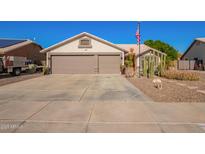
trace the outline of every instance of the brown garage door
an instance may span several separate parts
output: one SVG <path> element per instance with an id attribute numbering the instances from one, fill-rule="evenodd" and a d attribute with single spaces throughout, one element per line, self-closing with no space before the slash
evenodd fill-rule
<path id="1" fill-rule="evenodd" d="M 95 56 L 93 55 L 84 55 L 86 56 L 78 55 L 69 55 L 64 56 L 52 56 L 52 73 L 55 74 L 96 74 L 97 72 L 97 61 Z"/>
<path id="2" fill-rule="evenodd" d="M 99 55 L 99 59 L 98 57 L 99 63 L 99 73 L 102 74 L 120 74 L 120 56 L 118 55 Z"/>

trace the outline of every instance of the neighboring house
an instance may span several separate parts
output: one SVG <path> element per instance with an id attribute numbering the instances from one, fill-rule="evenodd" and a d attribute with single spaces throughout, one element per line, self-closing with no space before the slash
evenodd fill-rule
<path id="1" fill-rule="evenodd" d="M 181 59 L 180 57 L 181 62 L 185 63 L 187 63 L 182 61 L 191 61 L 193 62 L 194 61 L 193 67 L 191 67 L 191 68 L 195 69 L 199 69 L 203 70 L 205 66 L 205 38 L 196 38 L 191 44 L 185 52 L 181 57 Z M 189 67 L 190 69 L 190 65 Z"/>
<path id="2" fill-rule="evenodd" d="M 11 39 L 10 39 L 0 39 L 0 56 L 11 56 L 26 57 L 30 60 L 37 64 L 42 65 L 40 64 L 45 63 L 45 54 L 40 53 L 40 52 L 42 49 L 43 48 L 39 45 L 30 40 Z"/>
<path id="3" fill-rule="evenodd" d="M 51 69 L 51 74 L 120 74 L 121 70 L 120 69 L 120 65 L 124 65 L 124 55 L 129 52 L 129 51 L 116 45 L 112 43 L 89 33 L 84 32 L 56 44 L 41 51 L 42 53 L 46 53 L 47 66 Z"/>

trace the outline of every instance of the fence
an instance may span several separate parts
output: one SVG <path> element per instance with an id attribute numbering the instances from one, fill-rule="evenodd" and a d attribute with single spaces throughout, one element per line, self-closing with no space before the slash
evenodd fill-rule
<path id="1" fill-rule="evenodd" d="M 194 70 L 195 60 L 179 60 L 178 62 L 178 66 L 177 64 L 179 70 Z"/>

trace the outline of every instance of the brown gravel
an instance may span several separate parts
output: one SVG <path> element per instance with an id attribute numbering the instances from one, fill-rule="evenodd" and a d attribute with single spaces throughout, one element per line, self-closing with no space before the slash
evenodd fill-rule
<path id="1" fill-rule="evenodd" d="M 204 74 L 202 73 L 200 81 L 186 81 L 170 80 L 162 78 L 159 78 L 162 80 L 162 84 L 163 88 L 161 90 L 154 87 L 152 81 L 154 80 L 152 79 L 148 79 L 144 77 L 140 78 L 128 78 L 128 82 L 129 81 L 143 92 L 149 97 L 155 101 L 158 102 L 205 102 L 205 94 L 203 94 L 196 91 L 199 90 L 205 90 L 205 72 Z M 199 88 L 195 89 L 189 89 L 188 86 L 196 86 Z M 182 85 L 177 85 L 180 84 Z"/>
<path id="2" fill-rule="evenodd" d="M 42 74 L 42 73 L 29 74 L 27 73 L 23 73 L 19 76 L 12 76 L 8 74 L 0 74 L 0 86 L 3 86 L 4 85 L 13 83 L 21 81 L 30 79 L 35 78 L 43 75 Z"/>
<path id="3" fill-rule="evenodd" d="M 199 72 L 201 71 L 196 72 L 199 74 L 200 78 L 200 80 L 198 81 L 179 81 L 180 83 L 187 84 L 189 86 L 196 86 L 199 88 L 197 89 L 205 90 L 205 71 L 203 71 Z M 192 72 L 194 72 L 193 70 Z"/>

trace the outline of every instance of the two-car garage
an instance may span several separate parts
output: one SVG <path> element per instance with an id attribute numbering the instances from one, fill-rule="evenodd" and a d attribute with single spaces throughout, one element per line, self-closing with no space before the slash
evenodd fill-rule
<path id="1" fill-rule="evenodd" d="M 120 66 L 121 60 L 120 55 L 116 55 L 112 54 L 113 55 L 99 54 L 90 54 L 88 55 L 52 55 L 51 58 L 51 70 L 52 74 L 120 74 Z"/>
<path id="2" fill-rule="evenodd" d="M 120 66 L 124 64 L 124 54 L 128 52 L 116 45 L 112 43 L 98 37 L 94 35 L 84 32 L 54 45 L 43 50 L 40 52 L 46 53 L 47 57 L 46 61 L 47 65 L 50 69 L 52 74 L 120 74 Z"/>

